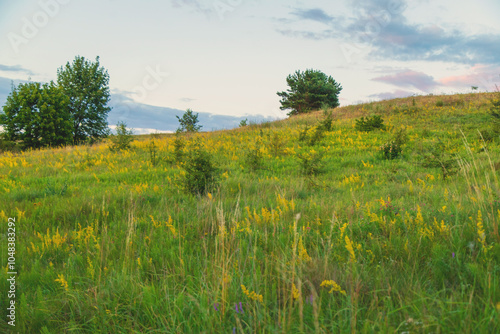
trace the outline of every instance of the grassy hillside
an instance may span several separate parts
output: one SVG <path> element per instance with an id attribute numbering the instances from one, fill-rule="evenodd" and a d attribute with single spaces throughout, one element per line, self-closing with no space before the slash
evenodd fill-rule
<path id="1" fill-rule="evenodd" d="M 183 136 L 175 147 L 175 135 L 138 136 L 128 151 L 110 152 L 109 143 L 0 155 L 1 266 L 0 291 L 9 291 L 7 260 L 7 218 L 16 218 L 16 331 L 23 333 L 275 333 L 402 332 L 421 333 L 493 333 L 500 329 L 500 185 L 498 179 L 500 164 L 499 138 L 484 142 L 478 132 L 491 129 L 490 93 L 448 96 L 428 96 L 378 102 L 334 109 L 331 131 L 316 132 L 317 125 L 326 118 L 322 111 L 274 122 L 225 131 Z M 202 196 L 190 195 L 183 190 L 186 160 L 174 157 L 200 149 L 208 152 L 220 170 L 220 187 Z M 385 160 L 379 148 L 401 130 L 408 136 L 400 158 Z M 387 129 L 360 133 L 355 129 L 356 119 L 380 114 Z M 5 320 L 9 299 L 2 297 L 0 331 L 12 330 Z"/>

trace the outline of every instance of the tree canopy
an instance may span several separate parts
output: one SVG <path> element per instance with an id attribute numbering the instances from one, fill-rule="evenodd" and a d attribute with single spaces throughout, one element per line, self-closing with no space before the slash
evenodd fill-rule
<path id="1" fill-rule="evenodd" d="M 14 141 L 22 141 L 22 146 L 26 148 L 38 148 L 48 146 L 59 146 L 71 143 L 72 127 L 71 116 L 68 109 L 68 104 L 69 100 L 62 90 L 53 83 L 43 85 L 35 82 L 30 82 L 14 87 L 3 108 L 4 113 L 0 115 L 0 122 L 5 128 L 5 136 L 7 140 Z"/>
<path id="2" fill-rule="evenodd" d="M 179 120 L 180 126 L 177 130 L 179 132 L 197 132 L 201 129 L 202 125 L 198 125 L 199 120 L 198 119 L 199 114 L 197 112 L 195 115 L 191 109 L 187 109 L 185 113 L 184 113 L 182 117 L 177 116 L 175 117 Z"/>
<path id="3" fill-rule="evenodd" d="M 69 98 L 69 103 L 68 107 L 72 118 L 73 126 L 73 143 L 76 144 L 89 140 L 95 140 L 108 134 L 108 129 L 107 116 L 111 108 L 106 105 L 110 101 L 109 82 L 109 76 L 107 70 L 100 66 L 98 56 L 94 62 L 87 60 L 84 57 L 76 56 L 72 64 L 68 62 L 64 67 L 60 67 L 57 72 L 57 80 L 58 84 Z"/>
<path id="4" fill-rule="evenodd" d="M 292 109 L 288 114 L 290 116 L 302 113 L 306 113 L 312 110 L 319 109 L 325 106 L 332 108 L 339 106 L 339 101 L 338 96 L 342 88 L 340 84 L 335 81 L 332 77 L 327 75 L 320 71 L 311 69 L 307 69 L 305 72 L 297 71 L 293 74 L 288 76 L 286 80 L 289 87 L 288 91 L 278 92 L 276 94 L 282 98 L 280 101 L 281 105 L 280 110 Z"/>
<path id="5" fill-rule="evenodd" d="M 21 146 L 25 148 L 37 148 L 47 146 L 57 146 L 69 144 L 77 144 L 88 140 L 93 141 L 109 134 L 107 115 L 111 108 L 107 106 L 110 98 L 108 83 L 109 76 L 106 70 L 99 65 L 99 56 L 95 62 L 88 61 L 83 57 L 77 56 L 72 64 L 68 63 L 57 71 L 57 83 L 44 84 L 33 82 L 21 84 L 17 87 L 13 87 L 0 116 L 0 125 L 4 126 L 5 132 L 3 136 L 6 140 L 21 142 Z"/>

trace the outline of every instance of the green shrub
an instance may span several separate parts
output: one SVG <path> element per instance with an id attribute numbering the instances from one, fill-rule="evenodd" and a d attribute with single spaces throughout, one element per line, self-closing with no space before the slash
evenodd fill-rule
<path id="1" fill-rule="evenodd" d="M 249 170 L 253 172 L 263 168 L 263 155 L 260 149 L 260 145 L 257 144 L 256 146 L 246 151 L 244 158 L 244 164 Z"/>
<path id="2" fill-rule="evenodd" d="M 309 136 L 309 131 L 310 129 L 308 125 L 300 132 L 298 140 L 301 142 L 305 142 L 308 145 L 313 146 L 319 143 L 323 140 L 325 136 L 325 132 L 331 131 L 332 127 L 332 122 L 333 120 L 331 116 L 331 112 L 326 114 L 326 118 L 318 123 L 314 129 L 314 130 Z"/>
<path id="3" fill-rule="evenodd" d="M 441 170 L 443 180 L 452 175 L 458 172 L 458 157 L 455 156 L 447 152 L 446 147 L 442 141 L 438 138 L 438 142 L 432 145 L 428 151 L 423 157 L 423 161 L 422 165 L 425 167 L 436 168 L 440 168 Z"/>
<path id="4" fill-rule="evenodd" d="M 321 121 L 320 120 L 318 127 L 322 129 L 327 132 L 332 130 L 333 120 L 332 111 L 327 109 L 325 106 L 323 109 L 323 114 L 325 117 L 326 118 Z"/>
<path id="5" fill-rule="evenodd" d="M 305 142 L 307 140 L 308 132 L 310 128 L 309 125 L 306 125 L 304 129 L 301 131 L 300 131 L 298 139 L 299 142 Z"/>
<path id="6" fill-rule="evenodd" d="M 495 98 L 491 100 L 490 114 L 493 118 L 492 122 L 491 123 L 491 129 L 493 133 L 497 136 L 500 135 L 500 91 Z"/>
<path id="7" fill-rule="evenodd" d="M 444 105 L 444 101 L 442 100 L 438 100 L 435 105 L 437 106 L 435 107 L 443 107 Z"/>
<path id="8" fill-rule="evenodd" d="M 16 141 L 7 140 L 4 135 L 5 134 L 0 134 L 0 153 L 5 152 L 20 152 L 21 150 L 21 145 L 15 142 Z"/>
<path id="9" fill-rule="evenodd" d="M 245 120 L 241 120 L 239 124 L 239 127 L 244 127 L 248 125 L 248 119 L 243 119 Z"/>
<path id="10" fill-rule="evenodd" d="M 356 120 L 356 123 L 355 128 L 359 131 L 367 132 L 379 129 L 385 130 L 385 126 L 383 123 L 383 119 L 378 115 L 374 115 L 376 116 L 368 117 L 367 118 L 361 117 L 362 118 Z"/>
<path id="11" fill-rule="evenodd" d="M 179 163 L 183 161 L 184 155 L 183 148 L 184 150 L 185 143 L 183 139 L 182 139 L 177 133 L 173 144 L 174 146 L 174 153 L 173 151 L 174 158 L 174 162 Z"/>
<path id="12" fill-rule="evenodd" d="M 423 109 L 419 107 L 418 107 L 414 101 L 411 106 L 406 104 L 402 104 L 402 105 L 396 107 L 394 110 L 396 113 L 413 114 L 420 112 Z M 444 101 L 443 104 L 444 106 Z"/>
<path id="13" fill-rule="evenodd" d="M 111 150 L 114 151 L 125 150 L 130 148 L 130 144 L 133 139 L 133 134 L 132 130 L 128 130 L 125 123 L 120 121 L 116 126 L 116 130 L 117 134 L 110 137 L 110 139 L 112 143 L 110 147 Z"/>
<path id="14" fill-rule="evenodd" d="M 150 155 L 150 159 L 152 166 L 156 166 L 158 161 L 158 147 L 156 144 L 155 139 L 159 138 L 158 134 L 152 134 L 151 137 L 152 138 L 148 145 L 149 155 Z"/>
<path id="15" fill-rule="evenodd" d="M 401 156 L 403 151 L 402 147 L 393 141 L 389 141 L 380 147 L 380 149 L 382 152 L 383 157 L 388 160 L 396 159 L 397 158 Z"/>
<path id="16" fill-rule="evenodd" d="M 401 156 L 403 152 L 403 146 L 407 141 L 408 138 L 406 132 L 406 128 L 400 128 L 394 135 L 392 139 L 380 147 L 380 149 L 384 158 L 390 160 L 395 159 Z"/>
<path id="17" fill-rule="evenodd" d="M 315 131 L 314 131 L 309 139 L 309 145 L 312 146 L 313 146 L 321 142 L 324 138 L 325 134 L 325 130 L 319 124 L 315 129 Z"/>
<path id="18" fill-rule="evenodd" d="M 498 133 L 491 129 L 482 129 L 478 134 L 478 140 L 480 141 L 484 140 L 486 142 L 490 142 L 494 141 L 495 138 L 498 137 Z"/>
<path id="19" fill-rule="evenodd" d="M 310 176 L 316 175 L 322 172 L 323 167 L 324 169 L 324 164 L 322 160 L 323 158 L 323 153 L 313 150 L 310 151 L 310 152 L 298 154 L 297 156 L 300 161 L 301 170 L 305 175 Z"/>
<path id="20" fill-rule="evenodd" d="M 279 133 L 275 132 L 274 132 L 272 136 L 268 134 L 269 144 L 270 152 L 271 150 L 272 155 L 276 157 L 281 155 L 283 152 L 285 146 L 285 142 L 284 140 Z"/>
<path id="21" fill-rule="evenodd" d="M 185 171 L 185 176 L 183 182 L 184 187 L 187 192 L 196 195 L 202 195 L 213 190 L 217 187 L 220 173 L 218 169 L 215 165 L 212 159 L 212 155 L 200 148 L 195 148 L 188 156 L 183 167 Z"/>

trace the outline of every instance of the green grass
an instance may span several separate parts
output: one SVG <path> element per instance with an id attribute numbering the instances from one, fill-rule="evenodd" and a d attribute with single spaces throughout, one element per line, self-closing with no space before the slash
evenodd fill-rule
<path id="1" fill-rule="evenodd" d="M 7 217 L 16 217 L 16 258 L 17 280 L 15 329 L 6 324 L 8 298 L 0 298 L 1 313 L 0 330 L 25 333 L 160 333 L 334 333 L 339 332 L 382 333 L 496 333 L 500 328 L 500 238 L 497 227 L 500 219 L 499 142 L 482 143 L 476 131 L 488 127 L 491 93 L 450 96 L 423 96 L 334 109 L 332 127 L 314 147 L 297 140 L 307 125 L 313 130 L 324 117 L 321 111 L 281 121 L 183 137 L 185 154 L 196 146 L 208 151 L 222 173 L 218 189 L 200 197 L 185 193 L 183 161 L 174 162 L 174 135 L 136 136 L 129 151 L 111 152 L 109 143 L 0 155 L 0 217 L 2 221 L 1 266 L 7 268 Z M 399 159 L 385 160 L 379 150 L 403 125 L 409 138 Z M 456 160 L 456 170 L 443 179 L 441 167 L 427 163 L 439 141 L 443 144 L 443 155 Z M 358 133 L 354 127 L 356 118 L 381 115 L 388 129 Z M 304 173 L 301 157 L 321 155 L 321 169 Z M 246 159 L 249 151 L 259 149 L 259 168 L 250 168 Z M 0 275 L 0 291 L 9 290 L 5 268 Z M 321 283 L 334 280 L 346 294 L 333 290 Z M 157 148 L 157 161 L 151 162 L 151 139 Z"/>

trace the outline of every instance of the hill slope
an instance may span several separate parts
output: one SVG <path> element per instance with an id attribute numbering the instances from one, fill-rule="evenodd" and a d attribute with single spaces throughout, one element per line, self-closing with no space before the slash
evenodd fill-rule
<path id="1" fill-rule="evenodd" d="M 180 333 L 281 332 L 495 332 L 500 323 L 500 253 L 498 223 L 500 219 L 499 140 L 491 133 L 490 94 L 415 97 L 334 109 L 332 127 L 327 131 L 316 131 L 325 117 L 321 111 L 281 121 L 225 131 L 198 134 L 177 139 L 172 135 L 137 137 L 129 151 L 111 152 L 106 143 L 90 147 L 73 147 L 0 155 L 0 215 L 3 222 L 15 217 L 16 237 L 16 330 L 23 332 L 176 332 Z M 202 196 L 189 195 L 183 189 L 187 160 L 179 157 L 201 149 L 208 152 L 221 171 L 219 187 Z M 400 157 L 386 160 L 379 149 L 400 131 L 408 136 Z M 356 131 L 356 119 L 373 115 L 381 115 L 387 130 Z M 2 238 L 2 267 L 7 268 L 7 238 Z M 0 276 L 0 290 L 9 291 L 6 269 Z M 0 298 L 0 305 L 5 319 L 9 298 Z M 478 130 L 492 138 L 485 144 Z M 0 330 L 13 329 L 1 321 Z"/>

